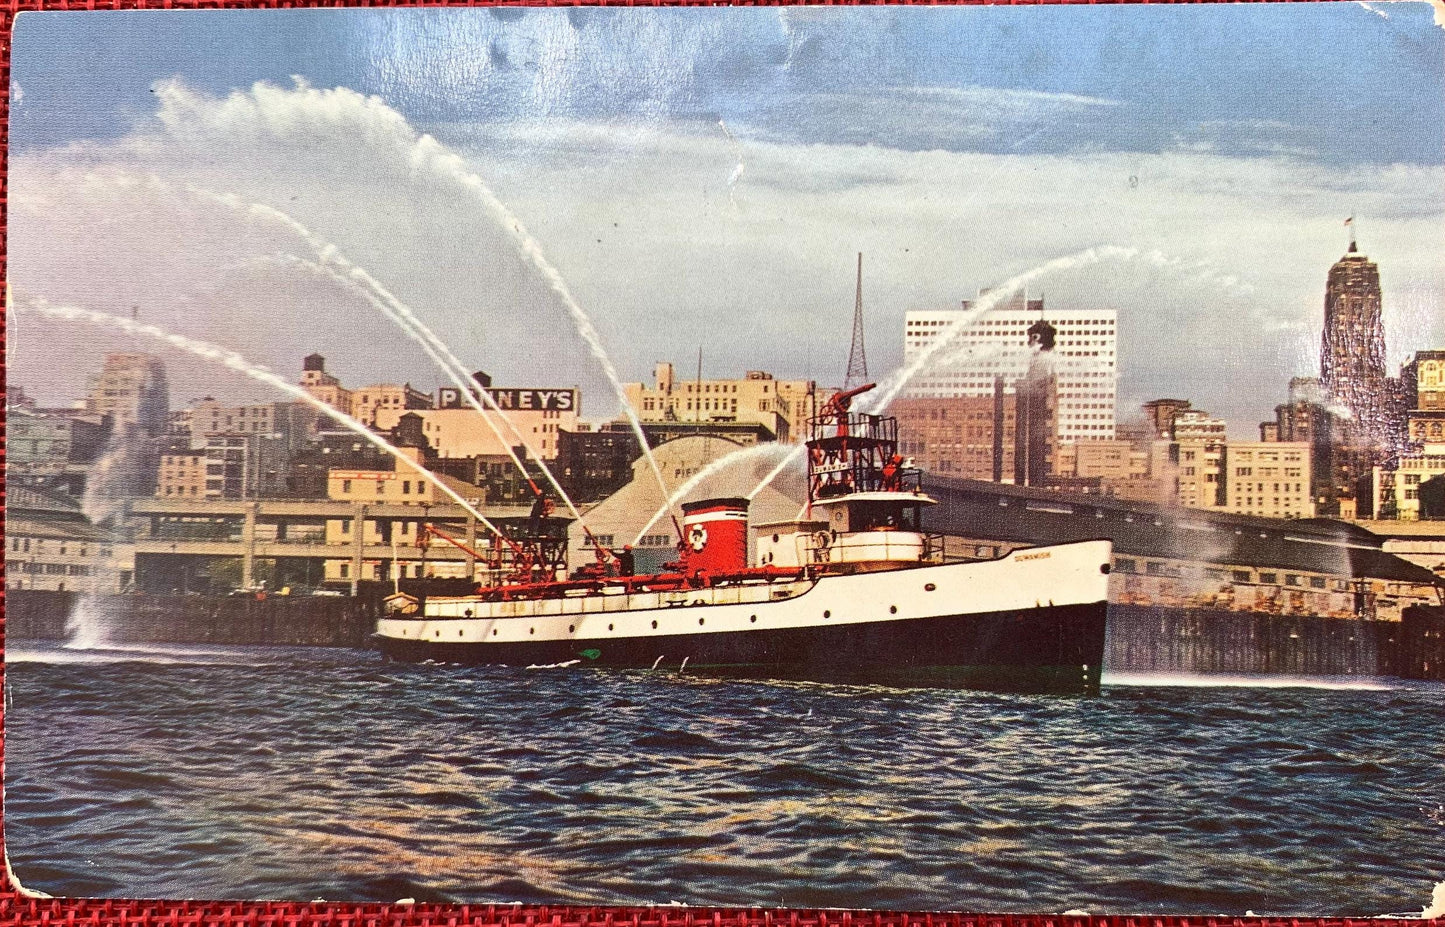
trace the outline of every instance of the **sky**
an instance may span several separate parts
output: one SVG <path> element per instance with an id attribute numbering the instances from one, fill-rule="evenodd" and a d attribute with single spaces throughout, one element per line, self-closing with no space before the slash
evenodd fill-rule
<path id="1" fill-rule="evenodd" d="M 1030 285 L 1050 309 L 1118 309 L 1121 412 L 1159 396 L 1184 398 L 1230 421 L 1232 435 L 1246 438 L 1285 396 L 1290 376 L 1316 374 L 1326 272 L 1347 246 L 1346 216 L 1382 272 L 1389 362 L 1445 344 L 1445 43 L 1426 3 L 921 8 L 567 9 L 28 12 L 18 16 L 12 57 L 10 280 L 16 296 L 124 315 L 222 345 L 293 379 L 313 350 L 349 385 L 407 381 L 429 391 L 444 381 L 426 355 L 326 264 L 341 255 L 415 310 L 470 368 L 487 370 L 499 385 L 581 387 L 587 415 L 609 418 L 619 408 L 600 361 L 576 332 L 584 317 L 622 381 L 649 380 L 658 360 L 718 378 L 759 370 L 837 385 L 849 359 L 857 253 L 863 252 L 867 358 L 875 378 L 901 364 L 905 312 L 946 307 L 1040 264 L 1107 245 L 1135 255 L 1048 273 Z M 107 350 L 159 349 L 129 336 L 22 312 L 10 316 L 10 380 L 47 403 L 75 399 Z M 165 350 L 176 407 L 199 396 L 266 400 L 251 380 Z"/>

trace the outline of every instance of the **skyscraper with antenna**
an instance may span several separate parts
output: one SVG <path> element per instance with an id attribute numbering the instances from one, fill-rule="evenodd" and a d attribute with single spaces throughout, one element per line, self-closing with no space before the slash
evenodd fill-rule
<path id="1" fill-rule="evenodd" d="M 1385 447 L 1389 433 L 1386 406 L 1386 353 L 1382 314 L 1381 284 L 1378 266 L 1358 249 L 1353 216 L 1344 222 L 1349 231 L 1348 251 L 1330 269 L 1327 279 L 1321 351 L 1321 380 L 1331 400 L 1349 410 L 1358 439 L 1370 446 Z"/>
<path id="2" fill-rule="evenodd" d="M 862 252 L 858 253 L 856 294 L 851 347 L 843 387 L 845 391 L 868 381 L 868 375 L 864 337 L 862 282 Z"/>

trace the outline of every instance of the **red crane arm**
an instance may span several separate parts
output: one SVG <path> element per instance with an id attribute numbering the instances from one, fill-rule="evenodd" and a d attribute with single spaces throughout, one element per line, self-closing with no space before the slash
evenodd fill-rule
<path id="1" fill-rule="evenodd" d="M 438 538 L 456 547 L 471 556 L 484 561 L 489 558 L 429 523 L 421 525 L 421 530 Z M 522 549 L 514 542 L 507 538 L 502 538 L 518 554 L 522 553 Z"/>

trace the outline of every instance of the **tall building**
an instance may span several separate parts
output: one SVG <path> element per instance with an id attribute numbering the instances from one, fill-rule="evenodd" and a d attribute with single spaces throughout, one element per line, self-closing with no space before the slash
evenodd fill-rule
<path id="1" fill-rule="evenodd" d="M 1226 488 L 1224 508 L 1232 512 L 1278 518 L 1306 518 L 1315 515 L 1314 501 L 1311 496 L 1311 446 L 1305 442 L 1262 441 L 1258 442 L 1231 442 L 1226 447 L 1224 462 Z"/>
<path id="2" fill-rule="evenodd" d="M 1384 519 L 1416 520 L 1429 516 L 1422 508 L 1422 486 L 1431 480 L 1445 475 L 1445 444 L 1427 444 L 1417 453 L 1403 455 L 1396 459 L 1394 469 L 1387 469 L 1377 466 L 1373 468 L 1374 504 L 1375 517 Z"/>
<path id="3" fill-rule="evenodd" d="M 1150 440 L 1172 438 L 1175 416 L 1191 409 L 1191 400 L 1167 399 L 1146 401 L 1142 407 L 1145 416 L 1152 429 Z"/>
<path id="4" fill-rule="evenodd" d="M 995 376 L 1002 376 L 1010 388 L 1027 374 L 1032 354 L 1029 349 L 1029 328 L 1043 316 L 1043 300 L 1019 296 L 994 308 L 963 330 L 954 330 L 975 305 L 966 299 L 959 310 L 909 311 L 905 317 L 904 364 L 913 363 L 939 339 L 952 335 L 926 368 L 913 381 L 905 395 L 912 398 L 941 398 L 992 395 Z M 1111 309 L 1049 311 L 1047 317 L 1056 332 L 1057 344 L 1053 354 L 1057 385 L 1057 439 L 1062 442 L 1115 437 L 1117 385 L 1117 312 Z"/>
<path id="5" fill-rule="evenodd" d="M 155 496 L 159 498 L 221 499 L 238 500 L 285 496 L 289 450 L 286 439 L 279 435 L 250 433 L 246 434 L 209 434 L 198 439 L 177 441 L 163 451 L 159 460 Z"/>
<path id="6" fill-rule="evenodd" d="M 1372 471 L 1374 516 L 1378 518 L 1418 519 L 1422 517 L 1440 517 L 1427 499 L 1432 493 L 1427 483 L 1439 490 L 1445 471 L 1445 350 L 1418 351 L 1402 369 L 1397 400 L 1402 427 L 1398 447 L 1401 452 L 1388 460 L 1375 459 Z"/>
<path id="7" fill-rule="evenodd" d="M 1197 440 L 1222 442 L 1226 439 L 1227 421 L 1215 418 L 1205 411 L 1197 409 L 1189 409 L 1177 413 L 1174 417 L 1168 435 L 1173 441 L 1185 441 Z"/>
<path id="8" fill-rule="evenodd" d="M 1016 390 L 1014 484 L 1026 486 L 1042 486 L 1053 475 L 1060 428 L 1058 422 L 1058 377 L 1054 354 L 1057 332 L 1054 326 L 1040 317 L 1027 330 L 1028 343 L 1031 353 L 1027 370 Z"/>
<path id="9" fill-rule="evenodd" d="M 1026 331 L 1031 358 L 1023 376 L 1007 386 L 1003 375 L 995 375 L 989 394 L 942 397 L 905 397 L 894 401 L 889 411 L 898 418 L 900 450 L 926 471 L 966 478 L 1040 487 L 1057 476 L 1058 436 L 1058 377 L 1052 357 L 1057 333 L 1052 324 L 1037 318 Z"/>
<path id="10" fill-rule="evenodd" d="M 1226 444 L 1222 437 L 1216 439 L 1196 437 L 1172 442 L 1177 454 L 1177 487 L 1179 503 L 1185 507 L 1211 509 L 1225 505 L 1224 490 L 1224 461 Z"/>
<path id="11" fill-rule="evenodd" d="M 816 412 L 818 386 L 811 380 L 780 380 L 763 371 L 748 371 L 742 379 L 679 379 L 672 363 L 658 363 L 654 372 L 654 386 L 650 388 L 641 383 L 624 384 L 628 402 L 642 422 L 719 423 L 762 424 L 781 441 L 801 442 L 808 433 L 808 421 Z"/>
<path id="12" fill-rule="evenodd" d="M 325 358 L 317 352 L 303 358 L 303 372 L 300 384 L 305 391 L 322 402 L 347 415 L 352 414 L 352 392 L 341 387 L 339 379 L 325 370 Z"/>
<path id="13" fill-rule="evenodd" d="M 141 353 L 118 353 L 106 355 L 101 371 L 90 380 L 85 411 L 109 416 L 118 430 L 124 431 L 130 425 L 147 437 L 166 433 L 169 417 L 169 400 L 166 370 L 161 360 L 153 355 Z"/>
<path id="14" fill-rule="evenodd" d="M 561 431 L 558 436 L 558 456 L 553 470 L 571 498 L 581 503 L 603 499 L 622 487 L 632 476 L 631 462 L 641 456 L 638 441 L 628 423 L 604 423 L 595 430 L 579 422 L 578 431 Z"/>
<path id="15" fill-rule="evenodd" d="M 364 424 L 377 428 L 379 415 L 385 410 L 397 413 L 412 410 L 433 408 L 432 395 L 419 391 L 407 383 L 402 385 L 390 384 L 377 384 L 352 391 L 352 414 Z"/>
<path id="16" fill-rule="evenodd" d="M 111 432 L 101 415 L 73 410 L 42 410 L 33 406 L 9 408 L 6 424 L 6 478 L 9 485 L 45 486 L 78 493 L 83 487 L 85 469 L 102 454 Z"/>
<path id="17" fill-rule="evenodd" d="M 371 405 L 370 422 L 377 429 L 389 431 L 406 419 L 417 419 L 425 439 L 441 458 L 498 457 L 508 455 L 509 449 L 529 445 L 537 457 L 550 461 L 557 456 L 561 431 L 575 431 L 581 392 L 573 388 L 519 388 L 490 386 L 491 378 L 480 372 L 473 375 L 478 383 L 474 395 L 485 389 L 504 417 L 491 413 L 483 417 L 455 387 L 444 387 L 438 391 L 435 407 L 405 408 L 394 403 Z"/>
<path id="18" fill-rule="evenodd" d="M 259 403 L 235 406 L 224 406 L 211 397 L 206 397 L 188 408 L 172 415 L 171 430 L 173 437 L 189 439 L 193 448 L 205 446 L 208 435 L 253 435 L 278 436 L 284 438 L 288 453 L 299 452 L 315 435 L 322 414 L 304 402 L 282 402 Z"/>
<path id="19" fill-rule="evenodd" d="M 1352 230 L 1348 251 L 1329 271 L 1325 299 L 1325 317 L 1321 354 L 1321 382 L 1330 400 L 1346 408 L 1356 423 L 1358 439 L 1369 447 L 1385 447 L 1391 430 L 1388 423 L 1384 333 L 1381 314 L 1381 290 L 1378 266 L 1358 250 Z"/>
<path id="20" fill-rule="evenodd" d="M 900 453 L 912 458 L 919 467 L 928 472 L 963 478 L 998 482 L 1011 481 L 1014 475 L 1015 421 L 1017 394 L 1013 389 L 1005 390 L 1001 376 L 993 394 L 985 397 L 965 396 L 946 398 L 903 398 L 894 401 L 889 411 L 896 416 L 899 424 Z"/>
<path id="21" fill-rule="evenodd" d="M 1325 390 L 1321 380 L 1310 377 L 1295 377 L 1290 380 L 1287 403 L 1276 406 L 1274 423 L 1261 423 L 1261 438 L 1266 441 L 1307 444 L 1310 448 L 1311 497 L 1315 514 L 1353 518 L 1357 513 L 1356 497 L 1360 478 L 1370 472 L 1368 456 L 1356 448 L 1353 419 L 1327 407 Z"/>
<path id="22" fill-rule="evenodd" d="M 1416 352 L 1410 362 L 1404 366 L 1401 377 L 1406 399 L 1411 410 L 1445 410 L 1445 350 L 1429 350 Z"/>

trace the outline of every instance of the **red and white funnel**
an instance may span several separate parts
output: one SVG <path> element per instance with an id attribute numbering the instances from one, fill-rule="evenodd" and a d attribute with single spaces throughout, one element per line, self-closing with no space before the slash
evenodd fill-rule
<path id="1" fill-rule="evenodd" d="M 747 569 L 747 517 L 749 502 L 746 498 L 723 498 L 684 503 L 682 525 L 682 559 L 686 572 L 731 573 Z"/>

